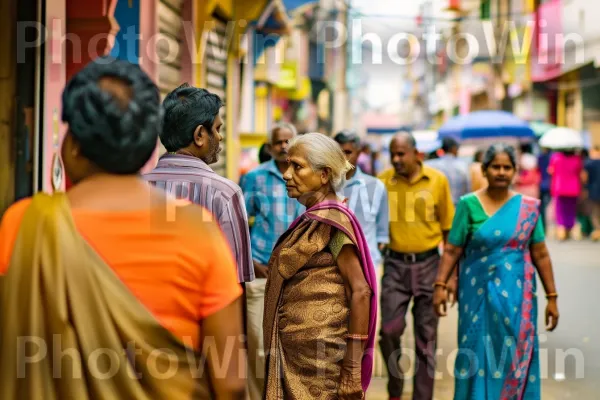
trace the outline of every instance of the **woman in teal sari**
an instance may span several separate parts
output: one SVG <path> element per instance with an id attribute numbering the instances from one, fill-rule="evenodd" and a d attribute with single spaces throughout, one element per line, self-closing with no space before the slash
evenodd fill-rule
<path id="1" fill-rule="evenodd" d="M 445 316 L 447 299 L 446 282 L 460 259 L 459 280 L 459 321 L 458 336 L 459 350 L 455 366 L 455 400 L 479 399 L 494 399 L 537 400 L 541 396 L 537 333 L 536 268 L 544 286 L 548 302 L 546 310 L 547 329 L 552 332 L 558 324 L 557 297 L 550 258 L 544 240 L 544 231 L 539 216 L 539 201 L 513 192 L 510 187 L 516 171 L 516 156 L 513 147 L 499 144 L 489 147 L 481 167 L 488 181 L 488 187 L 463 197 L 459 203 L 435 284 L 434 305 L 439 316 Z"/>

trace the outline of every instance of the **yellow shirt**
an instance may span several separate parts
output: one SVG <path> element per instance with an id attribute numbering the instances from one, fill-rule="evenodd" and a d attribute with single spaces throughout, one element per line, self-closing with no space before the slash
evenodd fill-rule
<path id="1" fill-rule="evenodd" d="M 410 182 L 405 178 L 396 175 L 394 169 L 384 171 L 379 177 L 387 187 L 390 212 L 390 248 L 394 251 L 405 253 L 417 253 L 436 248 L 443 240 L 443 231 L 450 231 L 454 214 L 454 209 L 448 180 L 443 173 L 426 165 L 421 164 L 421 173 Z"/>

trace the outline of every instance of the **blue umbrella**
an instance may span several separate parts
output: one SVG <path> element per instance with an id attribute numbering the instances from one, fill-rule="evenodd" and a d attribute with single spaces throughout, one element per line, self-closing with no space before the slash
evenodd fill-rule
<path id="1" fill-rule="evenodd" d="M 534 132 L 527 122 L 523 121 L 512 114 L 504 111 L 477 111 L 464 115 L 457 116 L 451 119 L 439 129 L 439 138 L 452 137 L 458 140 L 504 137 L 529 138 L 535 138 Z"/>

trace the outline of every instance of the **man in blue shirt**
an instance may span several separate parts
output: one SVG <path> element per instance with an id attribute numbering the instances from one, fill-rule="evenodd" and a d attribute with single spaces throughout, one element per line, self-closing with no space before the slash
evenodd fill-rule
<path id="1" fill-rule="evenodd" d="M 592 208 L 591 213 L 592 224 L 594 229 L 591 235 L 592 240 L 596 241 L 600 241 L 600 146 L 596 146 L 590 154 L 590 159 L 586 162 L 585 167 L 586 177 L 588 189 L 588 197 Z"/>
<path id="2" fill-rule="evenodd" d="M 427 165 L 439 170 L 446 175 L 450 185 L 451 190 L 452 200 L 456 207 L 461 197 L 469 193 L 471 190 L 470 178 L 467 164 L 462 161 L 458 158 L 459 143 L 455 139 L 448 137 L 442 138 L 442 148 L 444 155 L 438 159 L 427 161 Z"/>
<path id="3" fill-rule="evenodd" d="M 541 216 L 543 224 L 545 230 L 547 230 L 548 223 L 546 213 L 547 208 L 551 201 L 551 182 L 552 178 L 548 171 L 548 168 L 550 163 L 551 153 L 549 149 L 541 148 L 541 153 L 538 157 L 538 161 L 537 165 L 541 176 L 539 193 L 541 202 L 540 207 Z"/>
<path id="4" fill-rule="evenodd" d="M 283 174 L 288 167 L 287 156 L 288 143 L 297 133 L 295 127 L 290 124 L 279 124 L 272 129 L 270 136 L 267 140 L 267 148 L 273 158 L 257 167 L 245 175 L 240 183 L 245 199 L 248 218 L 254 218 L 250 232 L 250 236 L 255 274 L 256 279 L 246 286 L 247 290 L 247 321 L 248 343 L 248 392 L 251 400 L 262 400 L 264 381 L 265 359 L 263 344 L 263 333 L 262 324 L 263 320 L 265 287 L 268 274 L 268 263 L 277 240 L 287 229 L 296 218 L 302 214 L 304 207 L 297 200 L 288 197 Z"/>
<path id="5" fill-rule="evenodd" d="M 360 139 L 354 132 L 342 131 L 333 138 L 340 146 L 349 161 L 355 168 L 347 173 L 347 181 L 342 192 L 346 198 L 348 207 L 354 212 L 362 228 L 366 238 L 374 265 L 379 265 L 382 260 L 381 251 L 385 245 L 389 243 L 389 208 L 386 188 L 382 181 L 363 172 L 357 164 L 361 149 Z"/>

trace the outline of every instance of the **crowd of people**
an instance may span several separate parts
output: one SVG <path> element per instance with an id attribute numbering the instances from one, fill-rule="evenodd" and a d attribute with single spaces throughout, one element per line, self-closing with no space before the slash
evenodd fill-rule
<path id="1" fill-rule="evenodd" d="M 224 399 L 362 399 L 369 388 L 377 346 L 386 363 L 389 399 L 401 399 L 404 381 L 399 362 L 408 309 L 411 300 L 417 359 L 413 400 L 433 399 L 437 326 L 451 304 L 459 304 L 458 346 L 462 351 L 456 362 L 456 399 L 540 398 L 537 328 L 536 271 L 540 276 L 548 301 L 545 313 L 549 331 L 558 324 L 557 295 L 538 200 L 511 190 L 519 165 L 513 147 L 493 144 L 480 158 L 477 171 L 460 167 L 457 160 L 458 142 L 444 140 L 444 157 L 424 163 L 411 133 L 398 133 L 389 145 L 392 168 L 373 177 L 359 166 L 363 146 L 357 134 L 344 130 L 332 138 L 318 133 L 298 134 L 292 124 L 279 124 L 271 130 L 261 165 L 243 176 L 239 185 L 216 174 L 209 166 L 219 159 L 222 102 L 216 94 L 184 84 L 169 94 L 161 104 L 158 88 L 138 66 L 104 56 L 75 75 L 64 90 L 62 119 L 68 128 L 61 150 L 66 173 L 74 185 L 67 193 L 41 194 L 15 204 L 4 214 L 0 230 L 1 348 L 2 352 L 0 398 L 155 399 L 213 398 Z M 167 150 L 152 172 L 140 175 L 159 139 Z M 499 357 L 508 346 L 510 359 L 496 367 L 486 362 L 491 353 Z M 549 168 L 554 177 L 561 174 L 556 157 Z"/>

